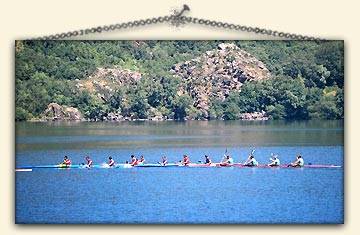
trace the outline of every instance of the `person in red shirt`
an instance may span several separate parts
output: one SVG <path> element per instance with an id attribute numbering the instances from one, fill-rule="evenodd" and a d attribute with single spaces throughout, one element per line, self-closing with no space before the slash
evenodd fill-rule
<path id="1" fill-rule="evenodd" d="M 138 162 L 137 158 L 133 155 L 131 155 L 131 160 L 130 164 L 133 166 L 137 165 L 138 163 Z"/>
<path id="2" fill-rule="evenodd" d="M 108 163 L 109 167 L 111 167 L 115 166 L 115 162 L 111 156 L 109 158 L 109 162 Z"/>
<path id="3" fill-rule="evenodd" d="M 71 165 L 71 160 L 66 156 L 64 156 L 64 159 L 62 163 L 63 164 L 68 167 L 69 166 Z"/>
<path id="4" fill-rule="evenodd" d="M 137 163 L 143 165 L 145 163 L 145 159 L 143 155 L 142 154 L 140 158 L 137 162 Z"/>
<path id="5" fill-rule="evenodd" d="M 184 155 L 183 158 L 182 164 L 186 166 L 190 164 L 190 158 L 186 155 Z"/>

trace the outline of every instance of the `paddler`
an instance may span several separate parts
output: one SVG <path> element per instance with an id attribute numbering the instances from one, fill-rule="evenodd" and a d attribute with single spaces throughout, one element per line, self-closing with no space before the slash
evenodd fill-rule
<path id="1" fill-rule="evenodd" d="M 111 156 L 109 158 L 109 162 L 108 163 L 109 167 L 111 167 L 115 166 L 115 162 Z"/>
<path id="2" fill-rule="evenodd" d="M 296 160 L 289 165 L 288 164 L 288 168 L 289 166 L 294 167 L 303 167 L 304 165 L 304 161 L 301 155 L 297 155 Z"/>
<path id="3" fill-rule="evenodd" d="M 280 166 L 280 161 L 278 157 L 278 155 L 273 155 L 272 153 L 272 157 L 270 159 L 271 162 L 267 165 L 271 167 L 277 166 Z"/>
<path id="4" fill-rule="evenodd" d="M 130 163 L 133 167 L 134 166 L 138 164 L 138 162 L 137 158 L 133 155 L 131 155 L 131 159 Z"/>
<path id="5" fill-rule="evenodd" d="M 233 158 L 229 155 L 227 155 L 222 161 L 220 164 L 222 166 L 228 166 L 234 164 L 234 162 Z"/>
<path id="6" fill-rule="evenodd" d="M 64 156 L 64 159 L 62 163 L 63 165 L 67 166 L 67 167 L 71 165 L 71 160 L 66 156 Z"/>
<path id="7" fill-rule="evenodd" d="M 205 164 L 206 164 L 210 165 L 212 162 L 209 156 L 205 155 Z"/>
<path id="8" fill-rule="evenodd" d="M 165 156 L 163 156 L 161 162 L 158 163 L 161 164 L 163 166 L 167 165 L 168 163 L 167 157 Z"/>
<path id="9" fill-rule="evenodd" d="M 247 160 L 244 164 L 244 166 L 250 166 L 248 167 L 258 166 L 258 163 L 253 155 L 251 154 Z"/>
<path id="10" fill-rule="evenodd" d="M 142 154 L 140 158 L 137 162 L 138 165 L 143 165 L 145 163 L 145 159 L 143 155 Z"/>
<path id="11" fill-rule="evenodd" d="M 88 168 L 92 167 L 93 162 L 89 156 L 86 156 L 85 159 L 86 163 L 86 167 Z"/>
<path id="12" fill-rule="evenodd" d="M 185 167 L 186 166 L 190 164 L 190 159 L 187 155 L 183 155 L 183 158 L 182 163 Z"/>

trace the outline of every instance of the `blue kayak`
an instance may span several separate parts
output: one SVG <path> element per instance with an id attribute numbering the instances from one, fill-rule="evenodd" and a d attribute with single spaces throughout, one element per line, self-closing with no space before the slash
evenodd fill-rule
<path id="1" fill-rule="evenodd" d="M 164 165 L 158 163 L 156 164 L 140 164 L 133 167 L 177 167 L 180 165 L 173 163 L 172 163 Z"/>
<path id="2" fill-rule="evenodd" d="M 59 164 L 57 165 L 47 165 L 29 166 L 21 166 L 16 168 L 19 169 L 43 169 L 47 168 L 54 169 L 86 169 L 90 167 L 86 167 L 88 166 L 84 164 L 72 165 Z M 130 168 L 133 167 L 129 164 L 114 164 L 116 165 L 111 167 L 106 164 L 100 164 L 102 165 L 97 164 L 96 165 L 92 165 L 90 168 Z"/>

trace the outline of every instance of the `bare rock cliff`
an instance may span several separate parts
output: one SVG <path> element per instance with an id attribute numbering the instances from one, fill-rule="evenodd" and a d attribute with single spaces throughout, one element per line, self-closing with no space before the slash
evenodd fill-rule
<path id="1" fill-rule="evenodd" d="M 195 100 L 194 106 L 203 112 L 207 113 L 209 108 L 209 101 L 211 98 L 215 98 L 223 100 L 228 96 L 231 91 L 241 91 L 241 87 L 246 81 L 269 79 L 271 75 L 265 64 L 257 59 L 246 51 L 242 50 L 234 44 L 230 43 L 221 43 L 216 50 L 208 51 L 203 55 L 194 59 L 177 64 L 172 67 L 171 71 L 174 75 L 179 77 L 183 80 L 185 84 L 183 92 L 189 93 Z"/>
<path id="2" fill-rule="evenodd" d="M 43 112 L 42 117 L 43 120 L 51 121 L 60 120 L 58 121 L 65 120 L 69 120 L 74 121 L 83 119 L 83 115 L 81 113 L 77 108 L 65 106 L 62 106 L 56 103 L 50 103 L 45 111 Z"/>

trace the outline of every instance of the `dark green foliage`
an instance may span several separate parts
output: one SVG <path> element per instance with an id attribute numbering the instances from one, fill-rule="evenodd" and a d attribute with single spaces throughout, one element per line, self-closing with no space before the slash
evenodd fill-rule
<path id="1" fill-rule="evenodd" d="M 184 89 L 184 81 L 171 75 L 169 71 L 174 64 L 195 58 L 208 50 L 215 49 L 221 41 L 17 41 L 15 46 L 16 106 L 16 120 L 20 121 L 38 117 L 51 102 L 79 108 L 86 118 L 94 120 L 102 120 L 110 112 L 115 112 L 128 117 L 146 119 L 154 109 L 166 117 L 180 120 L 187 119 L 223 119 L 230 120 L 239 119 L 240 113 L 266 111 L 271 119 L 342 119 L 344 115 L 344 46 L 342 41 L 234 41 L 238 46 L 263 61 L 272 73 L 273 78 L 265 81 L 247 82 L 241 87 L 241 92 L 233 90 L 225 100 L 211 98 L 208 113 L 199 110 L 193 106 L 195 100 L 190 95 L 178 93 Z M 144 76 L 135 86 L 123 87 L 106 97 L 106 101 L 86 91 L 79 92 L 75 86 L 75 79 L 85 79 L 99 67 L 108 68 L 117 67 L 141 72 Z"/>
<path id="2" fill-rule="evenodd" d="M 337 87 L 327 87 L 329 88 L 323 90 L 321 98 L 312 104 L 308 106 L 309 114 L 310 118 L 319 119 L 339 119 L 343 118 L 344 113 L 343 106 L 343 91 Z"/>
<path id="3" fill-rule="evenodd" d="M 188 109 L 191 105 L 192 101 L 190 96 L 186 95 L 178 96 L 178 95 L 173 98 L 171 106 L 173 107 L 174 119 L 177 120 L 184 120 L 187 115 Z"/>
<path id="4" fill-rule="evenodd" d="M 131 114 L 130 116 L 131 116 L 138 119 L 145 119 L 148 117 L 148 113 L 147 113 L 150 106 L 148 103 L 147 97 L 147 93 L 143 90 L 139 89 L 137 89 L 129 93 L 129 106 L 130 106 L 129 110 Z"/>
<path id="5" fill-rule="evenodd" d="M 284 119 L 286 115 L 285 111 L 285 107 L 283 105 L 279 104 L 274 104 L 276 105 L 270 105 L 266 106 L 266 111 L 271 119 L 275 119 L 276 120 L 280 119 Z"/>
<path id="6" fill-rule="evenodd" d="M 16 107 L 15 112 L 16 113 L 15 120 L 18 121 L 24 121 L 30 119 L 32 116 L 28 111 L 20 107 Z"/>
<path id="7" fill-rule="evenodd" d="M 223 108 L 223 102 L 219 99 L 213 99 L 210 104 L 209 115 L 209 119 L 221 119 L 223 116 L 224 111 Z"/>
<path id="8" fill-rule="evenodd" d="M 223 104 L 223 114 L 222 118 L 226 120 L 234 120 L 238 119 L 241 111 L 245 110 L 244 106 L 241 110 L 241 104 L 243 104 L 243 101 L 237 92 L 232 92 L 234 93 L 230 93 L 228 97 L 225 100 Z M 252 100 L 252 97 L 250 97 L 249 100 Z"/>
<path id="9" fill-rule="evenodd" d="M 107 115 L 107 111 L 109 111 L 109 107 L 96 97 L 93 96 L 86 91 L 83 91 L 78 94 L 74 96 L 74 98 L 73 105 L 79 108 L 83 113 L 85 117 L 91 120 L 97 121 L 98 120 L 103 120 L 103 118 Z"/>
<path id="10" fill-rule="evenodd" d="M 239 118 L 240 112 L 240 108 L 234 103 L 227 103 L 225 106 L 223 114 L 223 119 L 228 120 L 235 120 Z"/>

